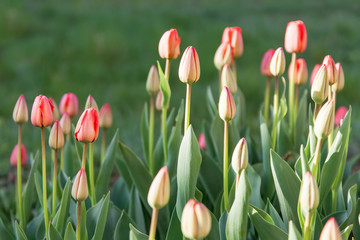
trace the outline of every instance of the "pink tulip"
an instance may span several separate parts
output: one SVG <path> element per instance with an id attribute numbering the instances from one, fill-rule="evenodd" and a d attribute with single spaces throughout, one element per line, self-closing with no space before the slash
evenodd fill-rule
<path id="1" fill-rule="evenodd" d="M 56 121 L 54 120 L 59 120 L 60 118 L 60 113 L 56 103 L 54 99 L 50 97 L 48 98 L 50 102 L 53 107 L 53 112 L 52 110 L 53 116 L 53 120 Z"/>
<path id="2" fill-rule="evenodd" d="M 284 45 L 285 49 L 288 53 L 300 53 L 305 51 L 307 46 L 307 34 L 306 29 L 304 23 L 300 20 L 296 20 L 298 21 L 292 21 L 287 24 L 287 28 L 286 28 Z"/>
<path id="3" fill-rule="evenodd" d="M 71 121 L 70 116 L 66 113 L 64 113 L 61 118 L 59 122 L 63 132 L 66 136 L 70 134 L 71 128 Z"/>
<path id="4" fill-rule="evenodd" d="M 270 63 L 273 56 L 275 52 L 275 50 L 273 49 L 268 49 L 264 54 L 261 62 L 261 66 L 260 68 L 262 75 L 269 77 L 274 77 L 272 73 L 270 71 Z"/>
<path id="5" fill-rule="evenodd" d="M 200 149 L 205 150 L 206 150 L 206 142 L 204 133 L 201 133 L 199 136 L 198 142 Z"/>
<path id="6" fill-rule="evenodd" d="M 10 164 L 13 166 L 17 166 L 18 150 L 18 144 L 16 144 L 15 147 L 14 147 L 10 157 Z M 27 162 L 27 154 L 25 146 L 22 143 L 21 146 L 21 166 L 25 166 Z"/>
<path id="7" fill-rule="evenodd" d="M 314 80 L 316 75 L 319 70 L 321 66 L 321 64 L 316 64 L 313 69 L 310 77 L 310 86 L 312 86 Z"/>
<path id="8" fill-rule="evenodd" d="M 344 106 L 340 106 L 336 111 L 335 115 L 335 119 L 334 122 L 335 126 L 340 126 L 342 121 L 345 117 L 348 111 L 348 109 Z"/>
<path id="9" fill-rule="evenodd" d="M 52 110 L 53 112 L 53 107 L 51 103 L 46 96 L 40 95 L 35 98 L 35 100 L 33 104 L 31 115 L 31 121 L 34 126 L 40 127 L 44 127 L 52 125 L 53 117 Z"/>
<path id="10" fill-rule="evenodd" d="M 171 29 L 168 31 L 166 31 L 160 39 L 158 49 L 160 57 L 166 59 L 176 59 L 180 54 L 180 44 L 181 40 L 178 34 L 176 29 Z"/>
<path id="11" fill-rule="evenodd" d="M 97 139 L 99 130 L 99 126 L 98 115 L 97 111 L 94 108 L 90 108 L 85 110 L 80 117 L 76 126 L 75 133 L 75 138 L 77 141 L 86 143 L 93 142 Z"/>
<path id="12" fill-rule="evenodd" d="M 336 67 L 334 61 L 330 55 L 326 55 L 323 61 L 323 64 L 325 64 L 327 73 L 327 78 L 330 86 L 331 85 L 335 84 L 335 83 L 337 79 L 337 72 Z"/>
<path id="13" fill-rule="evenodd" d="M 298 58 L 300 59 L 296 59 L 295 66 L 295 76 L 294 83 L 297 85 L 301 85 L 306 83 L 308 76 L 308 71 L 306 61 L 302 58 Z M 293 67 L 292 63 L 290 63 L 288 73 L 290 79 L 293 73 Z"/>
<path id="14" fill-rule="evenodd" d="M 78 100 L 75 94 L 73 93 L 65 93 L 61 99 L 60 104 L 60 112 L 63 116 L 64 113 L 67 113 L 70 117 L 74 116 L 78 114 L 78 108 L 79 108 L 78 104 Z"/>
<path id="15" fill-rule="evenodd" d="M 226 27 L 224 31 L 222 37 L 222 43 L 230 43 L 233 50 L 233 54 L 234 58 L 236 58 L 242 56 L 243 52 L 243 44 L 242 31 L 240 27 Z"/>
<path id="16" fill-rule="evenodd" d="M 113 121 L 112 112 L 109 104 L 104 104 L 101 109 L 100 111 L 99 118 L 99 126 L 102 127 L 107 128 L 111 127 Z"/>

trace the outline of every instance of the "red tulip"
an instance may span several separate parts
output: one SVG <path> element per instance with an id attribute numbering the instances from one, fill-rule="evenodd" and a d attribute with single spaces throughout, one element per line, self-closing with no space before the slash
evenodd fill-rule
<path id="1" fill-rule="evenodd" d="M 308 71 L 306 61 L 302 58 L 298 58 L 300 59 L 296 59 L 295 66 L 295 76 L 294 83 L 297 85 L 301 85 L 305 83 L 306 83 L 308 76 Z M 290 79 L 293 73 L 293 67 L 292 63 L 290 63 L 288 73 Z"/>
<path id="2" fill-rule="evenodd" d="M 53 112 L 53 107 L 51 103 L 46 96 L 40 95 L 35 98 L 35 100 L 33 104 L 31 115 L 31 121 L 34 126 L 40 127 L 44 127 L 52 125 L 53 117 L 52 110 Z"/>
<path id="3" fill-rule="evenodd" d="M 99 125 L 97 109 L 96 111 L 94 108 L 90 108 L 85 110 L 80 117 L 76 126 L 75 133 L 75 138 L 77 141 L 86 143 L 93 142 L 97 139 L 99 130 Z"/>
<path id="4" fill-rule="evenodd" d="M 326 55 L 323 61 L 323 64 L 325 64 L 327 73 L 327 77 L 329 84 L 329 85 L 333 85 L 336 82 L 337 78 L 337 72 L 336 67 L 334 61 L 330 55 Z"/>
<path id="5" fill-rule="evenodd" d="M 243 44 L 242 31 L 240 27 L 226 27 L 224 31 L 222 37 L 222 43 L 230 43 L 233 50 L 233 54 L 234 58 L 236 58 L 242 56 L 243 52 Z"/>
<path id="6" fill-rule="evenodd" d="M 63 116 L 64 113 L 67 113 L 70 117 L 74 116 L 78 114 L 78 108 L 79 108 L 78 104 L 78 100 L 75 94 L 73 93 L 65 93 L 61 99 L 60 104 L 60 112 Z"/>
<path id="7" fill-rule="evenodd" d="M 335 115 L 335 119 L 334 122 L 335 126 L 340 126 L 342 121 L 345 117 L 348 111 L 348 109 L 344 106 L 340 106 L 336 111 Z"/>
<path id="8" fill-rule="evenodd" d="M 273 56 L 275 52 L 275 50 L 273 49 L 268 49 L 264 54 L 261 63 L 261 73 L 265 76 L 270 77 L 274 77 L 272 73 L 270 71 L 270 63 Z"/>
<path id="9" fill-rule="evenodd" d="M 286 51 L 290 53 L 300 53 L 305 51 L 307 46 L 307 34 L 306 29 L 304 23 L 300 20 L 296 20 L 298 21 L 292 21 L 287 24 L 287 29 L 286 27 L 284 46 Z"/>
<path id="10" fill-rule="evenodd" d="M 194 47 L 190 46 L 184 51 L 184 52 L 181 59 L 179 67 L 179 73 L 178 71 L 180 81 L 184 82 L 182 83 L 192 84 L 198 81 L 198 80 L 200 76 L 200 67 L 199 58 L 197 53 Z"/>
<path id="11" fill-rule="evenodd" d="M 201 133 L 199 136 L 198 142 L 200 149 L 205 150 L 206 150 L 206 142 L 204 133 Z"/>
<path id="12" fill-rule="evenodd" d="M 160 39 L 158 49 L 160 57 L 166 59 L 176 59 L 180 54 L 180 44 L 181 40 L 178 34 L 176 29 L 171 29 L 168 31 L 166 31 Z"/>
<path id="13" fill-rule="evenodd" d="M 10 164 L 13 166 L 17 166 L 18 150 L 18 144 L 16 144 L 15 147 L 14 147 L 10 157 Z M 22 143 L 21 146 L 21 166 L 25 166 L 27 162 L 27 154 L 25 146 Z"/>
<path id="14" fill-rule="evenodd" d="M 113 121 L 112 112 L 109 104 L 104 104 L 101 109 L 100 111 L 99 118 L 99 126 L 102 127 L 107 128 L 111 127 Z"/>
<path id="15" fill-rule="evenodd" d="M 23 95 L 21 94 L 17 101 L 13 111 L 13 119 L 16 123 L 20 123 L 20 124 L 24 123 L 28 121 L 28 110 L 27 106 L 26 101 Z"/>
<path id="16" fill-rule="evenodd" d="M 310 77 L 310 86 L 312 86 L 314 80 L 316 75 L 319 70 L 321 66 L 321 64 L 316 64 L 313 69 Z"/>

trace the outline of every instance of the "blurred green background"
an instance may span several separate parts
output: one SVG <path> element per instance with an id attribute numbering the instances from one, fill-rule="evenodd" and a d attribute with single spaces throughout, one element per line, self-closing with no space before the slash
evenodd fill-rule
<path id="1" fill-rule="evenodd" d="M 283 46 L 285 28 L 289 21 L 300 19 L 304 21 L 308 35 L 308 47 L 305 53 L 299 55 L 307 60 L 310 75 L 314 64 L 322 62 L 323 57 L 328 54 L 332 55 L 335 61 L 342 63 L 345 74 L 345 89 L 338 95 L 338 105 L 353 105 L 352 148 L 356 150 L 359 146 L 359 121 L 360 31 L 360 2 L 347 0 L 317 1 L 310 0 L 292 1 L 249 0 L 245 1 L 212 1 L 206 0 L 164 1 L 99 0 L 71 1 L 1 0 L 0 5 L 0 143 L 0 175 L 7 174 L 10 153 L 17 140 L 17 127 L 11 118 L 14 105 L 20 94 L 24 94 L 30 111 L 34 98 L 41 93 L 53 98 L 59 103 L 62 95 L 67 92 L 73 92 L 78 96 L 81 110 L 84 106 L 88 93 L 92 94 L 100 106 L 107 102 L 111 104 L 115 119 L 113 129 L 120 128 L 120 139 L 141 153 L 139 122 L 144 102 L 148 100 L 145 83 L 150 66 L 159 60 L 163 67 L 165 62 L 158 55 L 158 42 L 163 33 L 170 28 L 177 28 L 181 39 L 181 53 L 189 45 L 194 46 L 198 52 L 201 66 L 201 78 L 193 87 L 191 120 L 198 135 L 200 131 L 202 119 L 208 117 L 205 95 L 207 86 L 211 85 L 215 89 L 217 85 L 218 73 L 213 64 L 213 56 L 220 42 L 223 29 L 228 26 L 240 26 L 243 32 L 244 46 L 244 56 L 237 61 L 238 69 L 238 84 L 246 97 L 247 111 L 246 121 L 250 124 L 254 135 L 258 134 L 258 111 L 262 102 L 266 82 L 259 70 L 260 61 L 264 52 L 268 49 Z M 172 92 L 171 105 L 177 107 L 185 94 L 185 86 L 178 80 L 177 73 L 180 58 L 172 62 L 170 77 Z M 27 123 L 24 127 L 24 142 L 30 152 L 40 148 L 40 130 Z M 286 53 L 287 63 L 291 56 Z M 302 90 L 309 87 L 308 83 Z M 72 121 L 76 124 L 77 118 Z"/>

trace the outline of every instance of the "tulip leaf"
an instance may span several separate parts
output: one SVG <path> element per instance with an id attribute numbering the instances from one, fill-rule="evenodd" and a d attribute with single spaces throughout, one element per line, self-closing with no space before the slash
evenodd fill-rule
<path id="1" fill-rule="evenodd" d="M 147 235 L 141 232 L 137 229 L 130 223 L 129 225 L 130 229 L 130 240 L 147 240 L 150 238 Z"/>
<path id="2" fill-rule="evenodd" d="M 246 239 L 247 233 L 247 223 L 248 215 L 247 217 L 250 196 L 251 194 L 251 189 L 246 172 L 244 170 L 240 176 L 239 184 L 236 190 L 236 196 L 234 201 L 229 212 L 226 225 L 226 235 L 227 239 L 237 240 Z"/>
<path id="3" fill-rule="evenodd" d="M 105 220 L 106 223 L 102 239 L 113 239 L 114 233 L 114 231 L 116 227 L 117 222 L 121 215 L 121 210 L 112 203 L 110 199 L 109 205 L 107 217 Z"/>
<path id="4" fill-rule="evenodd" d="M 70 141 L 66 141 L 64 147 L 64 158 L 63 162 L 64 166 L 64 170 L 63 170 L 66 174 L 67 176 L 74 177 L 79 169 L 81 168 L 81 159 L 80 159 L 78 154 L 81 154 L 81 151 L 80 153 L 76 153 L 76 150 L 79 150 L 75 147 L 78 145 L 79 145 L 80 148 L 81 146 L 81 145 L 77 143 L 73 143 L 77 145 L 72 145 L 74 144 Z"/>
<path id="5" fill-rule="evenodd" d="M 133 186 L 133 182 L 131 178 L 129 170 L 127 166 L 127 164 L 122 155 L 120 155 L 115 157 L 116 162 L 116 167 L 118 170 L 121 176 L 121 177 L 124 181 L 128 190 Z"/>
<path id="6" fill-rule="evenodd" d="M 164 240 L 183 240 L 181 228 L 181 224 L 178 217 L 177 217 L 176 213 L 176 209 L 174 209 L 172 213 L 171 219 L 169 225 L 169 227 L 167 232 L 166 239 Z"/>
<path id="7" fill-rule="evenodd" d="M 219 220 L 219 230 L 220 238 L 221 240 L 225 240 L 227 239 L 226 236 L 226 225 L 228 216 L 228 212 L 225 210 L 221 216 Z"/>
<path id="8" fill-rule="evenodd" d="M 289 224 L 289 231 L 288 240 L 302 240 L 302 236 L 301 235 L 292 221 L 290 221 Z"/>
<path id="9" fill-rule="evenodd" d="M 71 191 L 72 183 L 69 177 L 68 179 L 64 189 L 60 203 L 59 208 L 52 222 L 55 227 L 60 233 L 61 234 L 63 233 L 67 218 L 69 213 L 69 209 L 71 196 Z"/>
<path id="10" fill-rule="evenodd" d="M 29 222 L 26 227 L 26 236 L 30 239 L 40 239 L 44 238 L 45 227 L 44 222 L 44 218 L 43 213 L 41 210 L 40 213 Z"/>
<path id="11" fill-rule="evenodd" d="M 261 140 L 262 152 L 263 172 L 262 191 L 265 197 L 271 199 L 274 193 L 275 193 L 275 189 L 273 177 L 271 172 L 270 161 L 270 149 L 272 148 L 272 144 L 271 137 L 268 130 L 266 123 L 262 122 L 260 126 Z"/>
<path id="12" fill-rule="evenodd" d="M 89 238 L 93 240 L 99 240 L 103 239 L 103 235 L 105 227 L 107 217 L 108 213 L 109 203 L 110 197 L 110 193 L 108 193 L 105 197 L 101 199 L 98 203 L 88 210 L 86 216 L 86 225 Z"/>
<path id="13" fill-rule="evenodd" d="M 220 159 L 218 151 L 217 146 L 216 146 L 210 131 L 210 129 L 207 122 L 204 121 L 203 124 L 203 131 L 205 138 L 206 148 L 206 152 L 214 159 L 217 164 L 218 166 L 219 164 L 217 163 L 220 162 L 215 160 Z"/>
<path id="14" fill-rule="evenodd" d="M 135 225 L 135 222 L 127 215 L 125 211 L 122 211 L 121 215 L 116 225 L 114 232 L 114 239 L 118 239 L 127 240 L 129 239 L 129 230 L 130 232 L 129 224 Z"/>
<path id="15" fill-rule="evenodd" d="M 105 195 L 108 190 L 108 188 L 110 181 L 113 169 L 114 161 L 116 150 L 116 146 L 118 138 L 118 134 L 119 130 L 117 129 L 106 151 L 105 157 L 103 162 L 101 165 L 98 176 L 96 182 L 95 188 L 96 194 L 96 200 L 98 200 L 104 195 Z"/>
<path id="16" fill-rule="evenodd" d="M 268 214 L 269 214 L 273 221 L 275 225 L 284 231 L 287 231 L 287 227 L 286 226 L 282 220 L 279 214 L 272 204 L 268 198 L 268 200 L 265 209 Z"/>
<path id="17" fill-rule="evenodd" d="M 64 237 L 64 239 L 69 240 L 76 240 L 76 234 L 73 228 L 71 223 L 69 222 L 66 229 Z"/>
<path id="18" fill-rule="evenodd" d="M 303 141 L 304 135 L 305 129 L 306 131 L 307 123 L 306 119 L 307 117 L 307 90 L 305 90 L 298 105 L 298 109 L 296 117 L 295 127 L 294 128 L 295 148 L 298 148 Z"/>
<path id="19" fill-rule="evenodd" d="M 261 178 L 258 173 L 254 170 L 253 166 L 252 166 L 249 164 L 246 169 L 246 173 L 247 173 L 250 185 L 252 190 L 251 193 L 250 199 L 250 203 L 256 206 L 256 207 L 263 208 L 265 204 L 264 203 L 261 197 Z"/>
<path id="20" fill-rule="evenodd" d="M 49 225 L 49 232 L 48 234 L 49 240 L 62 240 L 62 238 L 60 234 L 53 225 L 51 222 Z"/>
<path id="21" fill-rule="evenodd" d="M 202 159 L 201 158 L 200 150 L 197 139 L 194 133 L 191 124 L 186 131 L 181 143 L 179 152 L 177 170 L 177 183 L 178 187 L 177 196 L 176 208 L 178 217 L 181 218 L 182 212 L 183 209 L 188 200 L 195 197 L 195 193 L 198 176 Z"/>
<path id="22" fill-rule="evenodd" d="M 130 193 L 128 189 L 124 180 L 124 178 L 120 177 L 115 183 L 112 188 L 110 200 L 120 209 L 127 209 L 128 205 L 129 205 Z"/>
<path id="23" fill-rule="evenodd" d="M 300 190 L 300 181 L 291 168 L 277 153 L 271 150 L 271 168 L 274 180 L 277 196 L 279 200 L 281 212 L 283 217 L 284 223 L 292 220 L 299 230 L 300 227 L 297 215 L 298 198 Z"/>
<path id="24" fill-rule="evenodd" d="M 210 231 L 207 237 L 205 238 L 208 240 L 219 240 L 220 238 L 220 233 L 219 224 L 214 214 L 210 212 L 212 223 Z"/>
<path id="25" fill-rule="evenodd" d="M 39 203 L 40 201 L 41 206 L 43 206 L 43 202 L 42 189 L 42 180 L 41 176 L 39 172 L 35 172 L 35 187 L 38 197 Z"/>
<path id="26" fill-rule="evenodd" d="M 213 94 L 212 93 L 210 85 L 207 89 L 206 93 L 207 99 L 207 105 L 210 115 L 210 116 L 215 117 L 218 113 L 217 105 L 216 104 L 214 100 Z"/>
<path id="27" fill-rule="evenodd" d="M 28 239 L 25 234 L 23 230 L 19 225 L 17 221 L 15 221 L 15 229 L 16 239 L 19 240 L 26 240 Z"/>
<path id="28" fill-rule="evenodd" d="M 129 216 L 136 222 L 137 226 L 141 231 L 145 231 L 146 230 L 146 226 L 143 209 L 139 198 L 139 194 L 137 190 L 133 187 L 131 190 L 130 195 L 130 202 L 128 212 L 129 212 Z"/>
<path id="29" fill-rule="evenodd" d="M 163 72 L 159 62 L 157 62 L 158 71 L 160 79 L 160 88 L 162 95 L 162 109 L 166 111 L 168 106 L 169 106 L 171 96 L 171 92 L 169 83 L 169 79 L 166 79 L 164 72 Z"/>
<path id="30" fill-rule="evenodd" d="M 149 113 L 148 106 L 147 102 L 145 102 L 143 111 L 142 111 L 140 123 L 141 137 L 143 150 L 144 152 L 144 158 L 146 161 L 148 166 L 149 164 Z"/>
<path id="31" fill-rule="evenodd" d="M 3 221 L 1 217 L 0 218 L 0 235 L 2 238 L 11 240 L 15 238 L 14 237 L 10 231 L 8 230 Z"/>

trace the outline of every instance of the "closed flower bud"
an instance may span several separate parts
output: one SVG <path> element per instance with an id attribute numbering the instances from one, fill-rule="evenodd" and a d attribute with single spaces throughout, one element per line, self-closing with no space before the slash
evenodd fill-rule
<path id="1" fill-rule="evenodd" d="M 20 95 L 15 105 L 13 112 L 13 121 L 20 124 L 25 123 L 28 121 L 28 110 L 27 106 L 26 101 L 23 95 Z"/>
<path id="2" fill-rule="evenodd" d="M 345 106 L 341 106 L 336 110 L 334 124 L 339 127 L 340 126 L 342 121 L 345 117 L 348 111 L 348 110 Z"/>
<path id="3" fill-rule="evenodd" d="M 52 123 L 53 119 L 53 115 L 52 113 L 53 107 L 47 97 L 42 95 L 40 95 L 35 98 L 32 108 L 31 117 L 31 121 L 33 125 L 39 127 L 43 127 L 50 126 Z"/>
<path id="4" fill-rule="evenodd" d="M 237 58 L 243 55 L 243 43 L 242 32 L 240 27 L 226 27 L 224 31 L 222 37 L 222 43 L 230 43 L 233 50 L 233 57 L 236 58 Z"/>
<path id="5" fill-rule="evenodd" d="M 71 193 L 73 198 L 77 201 L 83 201 L 87 199 L 88 195 L 88 186 L 86 174 L 85 170 L 82 168 L 81 168 L 75 177 L 74 181 L 73 182 L 72 191 Z"/>
<path id="6" fill-rule="evenodd" d="M 235 94 L 237 90 L 237 84 L 235 76 L 232 71 L 229 65 L 227 64 L 225 64 L 222 70 L 221 75 L 221 79 L 222 89 L 224 86 L 228 87 L 228 88 L 232 94 Z"/>
<path id="7" fill-rule="evenodd" d="M 325 64 L 327 73 L 328 84 L 331 85 L 335 84 L 337 79 L 337 73 L 334 61 L 330 55 L 326 55 L 323 61 L 323 64 Z"/>
<path id="8" fill-rule="evenodd" d="M 105 128 L 110 128 L 112 125 L 113 121 L 112 112 L 109 104 L 104 104 L 101 109 L 100 111 L 99 118 L 99 126 Z"/>
<path id="9" fill-rule="evenodd" d="M 315 179 L 311 174 L 310 172 L 306 172 L 303 178 L 301 187 L 300 192 L 300 200 L 301 208 L 303 215 L 305 215 L 310 212 L 317 209 L 317 208 L 319 204 L 319 191 L 316 180 Z"/>
<path id="10" fill-rule="evenodd" d="M 160 39 L 158 49 L 160 57 L 166 59 L 176 59 L 180 54 L 180 44 L 181 40 L 176 29 L 171 29 L 168 31 L 166 31 Z"/>
<path id="11" fill-rule="evenodd" d="M 273 49 L 268 49 L 264 54 L 261 62 L 261 66 L 260 68 L 262 75 L 269 77 L 274 77 L 270 70 L 270 63 L 273 56 L 275 52 L 275 50 Z"/>
<path id="12" fill-rule="evenodd" d="M 159 91 L 160 85 L 160 81 L 158 72 L 156 67 L 154 66 L 156 65 L 152 65 L 148 74 L 146 84 L 146 88 L 148 92 L 150 95 L 154 95 Z"/>
<path id="13" fill-rule="evenodd" d="M 311 97 L 316 104 L 321 104 L 324 102 L 328 95 L 329 84 L 328 83 L 327 77 L 326 66 L 323 64 L 318 71 L 313 82 L 311 89 Z"/>
<path id="14" fill-rule="evenodd" d="M 206 237 L 209 233 L 211 229 L 211 216 L 206 206 L 201 203 L 197 203 L 194 199 L 190 199 L 185 206 L 182 213 L 181 220 L 181 229 L 183 234 L 186 238 L 195 239 L 201 239 Z"/>
<path id="15" fill-rule="evenodd" d="M 218 70 L 221 70 L 224 65 L 227 64 L 231 64 L 233 59 L 233 52 L 230 43 L 222 43 L 218 48 L 214 56 L 214 63 L 215 65 Z"/>
<path id="16" fill-rule="evenodd" d="M 339 62 L 335 64 L 337 80 L 336 81 L 335 87 L 336 85 L 336 91 L 341 91 L 344 87 L 345 80 L 344 77 L 344 73 L 341 63 L 339 63 Z"/>
<path id="17" fill-rule="evenodd" d="M 323 105 L 319 112 L 314 125 L 314 130 L 315 134 L 319 139 L 323 139 L 327 137 L 331 132 L 333 128 L 334 122 L 334 116 L 333 112 L 335 107 L 334 100 L 330 100 Z"/>
<path id="18" fill-rule="evenodd" d="M 313 69 L 310 77 L 310 87 L 312 87 L 315 77 L 317 73 L 322 65 L 320 64 L 316 64 Z"/>
<path id="19" fill-rule="evenodd" d="M 194 47 L 190 46 L 185 50 L 185 51 L 182 56 L 179 67 L 179 73 L 178 71 L 180 81 L 187 84 L 192 84 L 198 81 L 198 80 L 200 76 L 200 64 L 198 55 Z"/>
<path id="20" fill-rule="evenodd" d="M 285 49 L 288 53 L 300 53 L 305 51 L 307 46 L 307 34 L 306 30 L 305 25 L 301 20 L 296 20 L 298 21 L 292 21 L 287 24 L 284 43 Z"/>
<path id="21" fill-rule="evenodd" d="M 206 142 L 204 133 L 202 133 L 199 135 L 198 142 L 199 146 L 201 150 L 206 150 Z"/>
<path id="22" fill-rule="evenodd" d="M 340 230 L 336 221 L 334 217 L 331 217 L 326 223 L 321 233 L 319 240 L 342 240 Z"/>
<path id="23" fill-rule="evenodd" d="M 275 52 L 271 60 L 270 65 L 270 72 L 274 75 L 272 76 L 278 77 L 282 75 L 284 73 L 285 69 L 286 62 L 284 53 L 282 48 L 280 46 Z"/>
<path id="24" fill-rule="evenodd" d="M 53 98 L 50 97 L 49 100 L 53 107 L 53 112 L 52 110 L 53 116 L 53 120 L 56 121 L 54 120 L 59 120 L 60 118 L 60 114 L 59 109 L 56 102 L 55 102 Z"/>
<path id="25" fill-rule="evenodd" d="M 78 107 L 79 109 L 78 99 L 74 93 L 67 93 L 63 95 L 60 102 L 60 112 L 62 116 L 65 112 L 66 113 L 71 117 L 72 117 L 78 114 Z"/>
<path id="26" fill-rule="evenodd" d="M 225 121 L 229 121 L 232 120 L 236 113 L 236 108 L 234 100 L 232 95 L 228 88 L 226 87 L 227 86 L 223 87 L 220 97 L 219 104 L 219 115 L 221 119 Z"/>
<path id="27" fill-rule="evenodd" d="M 247 144 L 245 138 L 241 138 L 237 144 L 233 152 L 232 159 L 231 161 L 232 167 L 236 174 L 240 174 L 241 171 L 246 169 L 246 168 L 248 164 L 248 149 Z"/>
<path id="28" fill-rule="evenodd" d="M 158 91 L 156 98 L 155 106 L 158 111 L 162 111 L 162 92 L 160 91 Z"/>
<path id="29" fill-rule="evenodd" d="M 294 83 L 297 85 L 301 85 L 306 83 L 308 76 L 308 72 L 307 65 L 304 59 L 302 58 L 298 58 L 300 59 L 296 59 L 295 64 L 295 76 Z M 292 76 L 293 72 L 293 66 L 292 61 L 289 66 L 288 74 L 289 76 L 289 80 Z"/>
<path id="30" fill-rule="evenodd" d="M 87 109 L 94 108 L 98 113 L 99 111 L 99 109 L 97 104 L 95 100 L 90 93 L 89 95 L 86 102 L 85 106 L 85 110 Z"/>
<path id="31" fill-rule="evenodd" d="M 164 206 L 168 204 L 170 196 L 170 181 L 167 166 L 163 166 L 159 171 L 153 180 L 148 193 L 147 200 L 150 206 L 154 209 L 160 209 L 164 207 Z"/>
<path id="32" fill-rule="evenodd" d="M 97 139 L 99 130 L 99 126 L 98 115 L 97 111 L 94 108 L 90 108 L 85 110 L 80 117 L 76 126 L 75 133 L 75 138 L 77 141 L 86 143 L 93 142 Z"/>
<path id="33" fill-rule="evenodd" d="M 61 118 L 59 122 L 62 129 L 64 135 L 66 136 L 70 134 L 71 128 L 71 121 L 70 116 L 66 113 L 64 113 Z"/>
<path id="34" fill-rule="evenodd" d="M 57 119 L 54 123 L 49 136 L 49 145 L 52 149 L 56 150 L 61 149 L 64 145 L 64 135 L 59 122 Z"/>
<path id="35" fill-rule="evenodd" d="M 18 152 L 18 144 L 16 144 L 15 147 L 14 147 L 10 157 L 10 164 L 13 166 L 17 166 Z M 21 166 L 25 166 L 27 162 L 27 154 L 25 146 L 22 143 L 21 146 Z"/>

